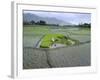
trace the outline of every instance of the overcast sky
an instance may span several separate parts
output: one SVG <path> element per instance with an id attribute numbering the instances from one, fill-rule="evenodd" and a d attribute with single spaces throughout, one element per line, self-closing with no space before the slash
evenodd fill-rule
<path id="1" fill-rule="evenodd" d="M 63 13 L 59 12 L 50 12 L 36 11 L 24 11 L 24 13 L 31 13 L 41 17 L 50 17 L 62 20 L 66 22 L 69 22 L 73 24 L 86 23 L 91 23 L 91 14 L 89 13 L 65 13 L 61 12 Z"/>

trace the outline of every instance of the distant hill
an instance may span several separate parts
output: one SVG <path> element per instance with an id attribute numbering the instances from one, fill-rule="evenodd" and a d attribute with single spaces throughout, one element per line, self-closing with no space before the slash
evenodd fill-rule
<path id="1" fill-rule="evenodd" d="M 29 22 L 33 20 L 36 22 L 41 20 L 46 21 L 47 24 L 53 24 L 66 25 L 73 25 L 71 23 L 67 22 L 65 22 L 56 18 L 52 17 L 53 18 L 49 17 L 41 17 L 31 13 L 24 13 L 23 16 L 23 21 L 25 21 Z"/>

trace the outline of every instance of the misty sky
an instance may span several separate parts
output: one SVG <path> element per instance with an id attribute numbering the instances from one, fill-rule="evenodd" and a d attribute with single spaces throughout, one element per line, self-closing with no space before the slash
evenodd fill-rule
<path id="1" fill-rule="evenodd" d="M 89 13 L 65 13 L 61 12 L 63 13 L 59 12 L 50 12 L 36 11 L 24 11 L 24 13 L 31 13 L 41 17 L 48 17 L 55 18 L 61 20 L 65 22 L 68 22 L 73 24 L 86 23 L 91 23 L 91 14 Z"/>

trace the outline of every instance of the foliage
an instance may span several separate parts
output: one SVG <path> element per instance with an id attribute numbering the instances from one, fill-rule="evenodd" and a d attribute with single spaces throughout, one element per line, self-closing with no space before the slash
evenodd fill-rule
<path id="1" fill-rule="evenodd" d="M 83 24 L 79 24 L 78 27 L 85 28 L 91 28 L 91 24 L 89 23 L 85 23 Z"/>
<path id="2" fill-rule="evenodd" d="M 39 21 L 35 24 L 42 25 L 46 25 L 46 22 L 42 20 Z"/>
<path id="3" fill-rule="evenodd" d="M 32 24 L 35 24 L 35 21 L 33 20 L 29 22 Z"/>
<path id="4" fill-rule="evenodd" d="M 34 20 L 30 21 L 29 22 L 27 21 L 23 21 L 23 25 L 34 25 L 32 24 L 37 25 L 46 25 L 46 21 L 41 20 L 36 22 Z"/>
<path id="5" fill-rule="evenodd" d="M 80 41 L 72 39 L 69 37 L 67 37 L 62 34 L 46 34 L 44 38 L 42 40 L 40 47 L 43 48 L 48 48 L 54 44 L 56 43 L 57 45 L 57 43 L 61 44 L 65 44 L 66 46 L 69 45 L 75 45 L 77 41 L 77 45 L 79 42 Z"/>

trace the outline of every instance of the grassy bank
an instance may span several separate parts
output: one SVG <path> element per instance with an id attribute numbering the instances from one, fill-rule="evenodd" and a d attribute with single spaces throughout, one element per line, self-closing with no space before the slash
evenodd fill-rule
<path id="1" fill-rule="evenodd" d="M 77 40 L 72 39 L 69 37 L 65 36 L 62 34 L 46 34 L 44 38 L 42 39 L 40 47 L 43 48 L 49 48 L 54 44 L 63 44 L 67 46 L 70 45 L 74 45 L 80 42 Z"/>

